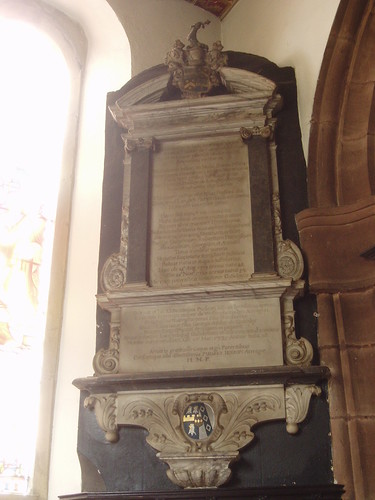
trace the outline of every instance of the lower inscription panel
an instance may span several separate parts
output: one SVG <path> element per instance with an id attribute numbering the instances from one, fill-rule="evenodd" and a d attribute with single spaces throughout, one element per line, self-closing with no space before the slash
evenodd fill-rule
<path id="1" fill-rule="evenodd" d="M 239 298 L 238 299 L 203 302 L 195 302 L 124 307 L 121 312 L 120 365 L 119 372 L 143 372 L 231 368 L 269 366 L 283 365 L 281 324 L 279 298 Z"/>

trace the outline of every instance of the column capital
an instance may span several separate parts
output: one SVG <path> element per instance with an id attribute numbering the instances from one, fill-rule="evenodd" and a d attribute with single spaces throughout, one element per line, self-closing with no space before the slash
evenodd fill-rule
<path id="1" fill-rule="evenodd" d="M 136 151 L 155 150 L 155 142 L 154 138 L 150 137 L 146 137 L 148 138 L 124 138 L 125 148 L 125 149 L 128 153 L 132 153 Z"/>
<path id="2" fill-rule="evenodd" d="M 256 126 L 248 128 L 249 127 L 241 127 L 240 129 L 240 133 L 241 137 L 245 142 L 251 139 L 255 136 L 259 136 L 265 139 L 273 139 L 274 129 L 274 124 L 272 123 L 266 125 L 262 127 Z"/>

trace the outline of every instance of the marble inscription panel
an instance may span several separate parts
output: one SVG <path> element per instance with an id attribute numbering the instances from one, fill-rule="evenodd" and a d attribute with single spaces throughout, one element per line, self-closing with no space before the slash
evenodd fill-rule
<path id="1" fill-rule="evenodd" d="M 152 372 L 157 371 L 211 369 L 283 365 L 281 325 L 279 298 L 242 298 L 229 300 L 164 304 L 147 306 L 134 306 L 124 307 L 121 312 L 120 372 Z"/>
<path id="2" fill-rule="evenodd" d="M 238 136 L 228 137 L 197 139 L 163 142 L 158 153 L 154 153 L 152 192 L 150 280 L 152 286 L 172 287 L 240 281 L 247 281 L 253 272 L 253 258 L 248 156 L 247 148 Z"/>

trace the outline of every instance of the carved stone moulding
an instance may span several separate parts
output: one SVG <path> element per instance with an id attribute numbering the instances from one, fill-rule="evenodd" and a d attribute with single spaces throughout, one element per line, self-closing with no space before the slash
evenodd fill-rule
<path id="1" fill-rule="evenodd" d="M 157 139 L 171 137 L 180 134 L 185 137 L 190 134 L 199 136 L 202 132 L 214 134 L 232 130 L 239 131 L 241 127 L 249 128 L 254 127 L 263 128 L 266 120 L 271 119 L 282 105 L 282 99 L 276 91 L 276 85 L 270 80 L 256 74 L 236 68 L 221 68 L 219 72 L 223 83 L 230 93 L 223 95 L 214 96 L 204 99 L 192 99 L 163 102 L 162 108 L 155 94 L 160 98 L 166 87 L 166 79 L 165 75 L 157 77 L 149 84 L 143 84 L 128 92 L 109 108 L 116 122 L 128 132 L 130 138 L 153 137 Z"/>
<path id="2" fill-rule="evenodd" d="M 344 492 L 344 486 L 337 484 L 320 485 L 310 484 L 309 485 L 299 486 L 294 485 L 290 486 L 267 487 L 253 488 L 221 488 L 208 492 L 203 489 L 191 489 L 175 491 L 139 492 L 135 495 L 138 500 L 160 500 L 160 498 L 171 500 L 207 500 L 232 499 L 241 500 L 258 499 L 267 500 L 284 500 L 287 498 L 302 498 L 305 500 L 315 500 L 318 498 L 322 498 L 334 500 L 342 500 Z M 108 499 L 113 500 L 134 500 L 134 492 L 120 492 L 116 493 L 94 492 L 88 493 L 86 492 L 59 496 L 60 500 L 104 500 Z"/>
<path id="3" fill-rule="evenodd" d="M 274 277 L 266 280 L 258 281 L 254 278 L 251 282 L 243 284 L 216 285 L 208 287 L 200 287 L 180 289 L 178 295 L 176 290 L 155 289 L 146 286 L 141 290 L 137 287 L 127 285 L 119 292 L 109 292 L 98 296 L 98 302 L 103 309 L 108 309 L 111 313 L 110 339 L 108 348 L 99 350 L 94 357 L 93 365 L 96 375 L 115 374 L 122 371 L 119 367 L 120 348 L 121 312 L 136 306 L 145 306 L 149 309 L 158 306 L 167 306 L 178 297 L 180 308 L 198 304 L 201 309 L 208 310 L 211 304 L 215 304 L 224 299 L 233 300 L 256 305 L 260 301 L 271 302 L 278 299 L 280 303 L 281 325 L 283 339 L 284 361 L 286 365 L 306 367 L 310 365 L 313 357 L 313 349 L 308 340 L 302 337 L 297 338 L 294 318 L 295 314 L 293 300 L 304 292 L 304 282 L 300 280 L 291 284 L 290 280 Z M 279 363 L 282 364 L 282 355 Z"/>
<path id="4" fill-rule="evenodd" d="M 371 260 L 367 260 L 361 255 L 374 246 L 375 216 L 375 197 L 372 196 L 355 204 L 338 207 L 308 209 L 301 212 L 296 216 L 297 225 L 300 235 L 301 245 L 307 258 L 310 286 L 313 291 L 329 291 L 333 292 L 363 288 L 375 285 L 375 269 Z"/>
<path id="5" fill-rule="evenodd" d="M 202 456 L 201 454 L 193 455 L 188 457 L 184 456 L 171 456 L 159 453 L 158 457 L 170 466 L 166 473 L 169 479 L 174 483 L 183 488 L 215 488 L 224 484 L 228 481 L 231 476 L 230 464 L 237 460 L 239 453 L 215 454 Z"/>
<path id="6" fill-rule="evenodd" d="M 300 280 L 292 284 L 294 285 L 284 293 L 281 303 L 282 322 L 284 346 L 284 360 L 287 365 L 294 366 L 306 367 L 310 366 L 313 358 L 313 349 L 311 344 L 306 338 L 302 337 L 297 338 L 295 326 L 295 320 L 294 299 L 299 296 L 302 296 L 304 291 L 304 283 Z"/>
<path id="7" fill-rule="evenodd" d="M 118 254 L 113 254 L 108 258 L 103 267 L 100 280 L 102 289 L 105 290 L 117 290 L 121 289 L 125 286 L 126 282 L 127 260 L 126 253 L 116 253 Z"/>
<path id="8" fill-rule="evenodd" d="M 293 435 L 298 431 L 298 426 L 306 417 L 312 395 L 318 396 L 322 390 L 314 384 L 294 384 L 286 386 L 278 384 L 260 386 L 206 387 L 192 389 L 129 391 L 121 391 L 110 393 L 94 393 L 85 399 L 85 406 L 95 411 L 98 424 L 105 433 L 106 439 L 110 442 L 118 441 L 118 427 L 124 425 L 139 426 L 148 430 L 147 442 L 158 452 L 157 456 L 169 465 L 168 476 L 171 481 L 184 488 L 215 488 L 227 482 L 231 475 L 230 465 L 238 458 L 240 449 L 249 444 L 255 438 L 252 429 L 254 425 L 271 420 L 286 419 L 286 430 Z"/>

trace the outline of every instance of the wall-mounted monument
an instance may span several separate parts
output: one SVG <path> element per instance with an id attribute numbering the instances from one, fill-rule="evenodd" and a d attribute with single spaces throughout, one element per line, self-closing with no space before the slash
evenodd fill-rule
<path id="1" fill-rule="evenodd" d="M 172 482 L 184 488 L 217 487 L 227 482 L 231 474 L 230 464 L 238 458 L 241 449 L 253 441 L 253 425 L 272 420 L 285 420 L 288 433 L 295 434 L 308 411 L 311 396 L 321 394 L 317 383 L 328 376 L 327 368 L 311 365 L 313 350 L 309 341 L 296 335 L 294 316 L 294 300 L 304 293 L 303 260 L 299 249 L 292 241 L 283 238 L 275 141 L 276 115 L 283 104 L 274 82 L 258 74 L 229 66 L 219 41 L 210 49 L 197 40 L 197 32 L 206 23 L 197 23 L 190 31 L 186 47 L 179 39 L 166 57 L 167 71 L 140 83 L 136 80 L 110 109 L 114 119 L 121 128 L 125 146 L 122 197 L 121 228 L 117 252 L 107 257 L 101 271 L 101 290 L 97 298 L 99 306 L 110 313 L 110 345 L 98 350 L 94 358 L 95 376 L 74 381 L 77 387 L 89 393 L 84 404 L 95 411 L 97 421 L 109 442 L 117 442 L 121 426 L 141 426 L 149 431 L 146 440 L 168 466 L 167 475 Z"/>

